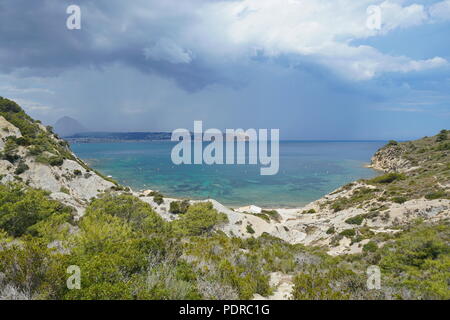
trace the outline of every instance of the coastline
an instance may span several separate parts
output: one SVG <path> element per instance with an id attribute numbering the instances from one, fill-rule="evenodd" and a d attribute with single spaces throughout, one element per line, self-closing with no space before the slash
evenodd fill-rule
<path id="1" fill-rule="evenodd" d="M 251 203 L 247 202 L 236 205 L 230 205 L 225 202 L 215 199 L 214 200 L 220 203 L 230 209 L 235 210 L 244 207 L 253 205 L 259 207 L 265 211 L 275 210 L 281 212 L 291 213 L 300 211 L 307 207 L 311 204 L 340 189 L 345 185 L 349 183 L 355 183 L 361 179 L 357 179 L 343 184 L 336 188 L 324 193 L 320 196 L 310 201 L 305 201 L 302 203 L 295 204 L 291 206 L 289 205 L 262 205 L 257 202 Z M 130 185 L 126 185 L 133 193 L 139 195 L 149 191 L 153 191 L 162 192 L 169 199 L 176 201 L 190 200 L 198 202 L 206 201 L 209 197 L 197 197 L 193 195 L 192 196 L 180 197 L 169 193 L 165 193 L 156 187 L 153 187 L 150 183 L 143 188 L 136 188 Z M 383 169 L 374 167 L 368 162 L 363 162 L 362 167 L 373 170 L 380 174 L 384 173 Z M 88 160 L 83 160 L 90 166 L 92 166 L 92 162 Z M 116 179 L 112 175 L 111 178 Z"/>
<path id="2" fill-rule="evenodd" d="M 285 144 L 281 144 L 281 170 L 276 176 L 262 177 L 257 172 L 259 166 L 236 166 L 236 168 L 228 166 L 176 166 L 171 164 L 170 159 L 171 145 L 166 143 L 106 144 L 88 144 L 72 145 L 75 154 L 99 171 L 112 176 L 122 184 L 135 190 L 156 189 L 169 197 L 182 199 L 186 198 L 199 200 L 209 198 L 213 198 L 232 208 L 253 204 L 266 209 L 281 208 L 295 209 L 303 207 L 309 203 L 346 184 L 358 179 L 370 179 L 378 173 L 366 167 L 373 153 L 381 146 L 379 142 L 303 142 L 289 141 Z"/>

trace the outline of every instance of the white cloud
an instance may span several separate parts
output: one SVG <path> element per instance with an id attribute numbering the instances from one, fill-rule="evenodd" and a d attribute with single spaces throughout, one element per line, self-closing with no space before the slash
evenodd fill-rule
<path id="1" fill-rule="evenodd" d="M 436 20 L 450 20 L 450 0 L 445 0 L 441 2 L 439 2 L 431 6 L 429 10 L 429 13 L 432 18 Z"/>
<path id="2" fill-rule="evenodd" d="M 408 28 L 426 23 L 430 20 L 427 7 L 417 4 L 402 6 L 405 1 L 397 0 L 378 1 L 368 0 L 342 0 L 338 1 L 316 0 L 245 0 L 241 1 L 214 2 L 199 9 L 197 24 L 187 27 L 182 39 L 189 43 L 193 51 L 214 57 L 218 61 L 240 60 L 244 57 L 254 56 L 256 52 L 269 56 L 277 56 L 285 54 L 305 56 L 328 67 L 344 76 L 354 79 L 369 79 L 383 72 L 405 72 L 426 70 L 446 65 L 448 61 L 439 57 L 431 57 L 425 60 L 416 60 L 403 56 L 393 56 L 383 53 L 372 47 L 366 46 L 354 46 L 351 41 L 378 35 L 382 36 L 398 28 Z M 382 30 L 371 30 L 367 28 L 366 23 L 368 16 L 366 11 L 369 5 L 379 5 L 382 13 Z"/>
<path id="3" fill-rule="evenodd" d="M 400 72 L 402 73 L 424 71 L 440 67 L 448 66 L 448 62 L 444 59 L 439 57 L 423 60 L 413 60 L 404 56 L 391 56 L 383 54 L 374 48 L 369 46 L 361 46 L 355 47 L 336 44 L 327 51 L 324 51 L 322 56 L 317 60 L 321 63 L 344 74 L 351 75 L 352 78 L 358 80 L 367 80 L 385 72 Z"/>
<path id="4" fill-rule="evenodd" d="M 400 6 L 402 1 L 395 2 L 391 0 L 389 1 L 385 1 L 379 5 L 382 11 L 382 15 L 383 25 L 382 32 L 386 33 L 395 29 L 400 28 L 407 28 L 423 24 L 427 21 L 428 15 L 424 6 L 417 4 L 413 4 L 409 6 L 404 7 Z"/>

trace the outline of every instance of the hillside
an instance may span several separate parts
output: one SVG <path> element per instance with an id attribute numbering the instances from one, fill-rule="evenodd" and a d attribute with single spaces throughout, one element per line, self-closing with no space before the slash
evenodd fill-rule
<path id="1" fill-rule="evenodd" d="M 0 97 L 0 299 L 251 299 L 282 298 L 305 299 L 449 299 L 450 257 L 450 155 L 450 132 L 444 130 L 436 136 L 405 143 L 390 142 L 373 156 L 372 166 L 384 172 L 374 179 L 357 181 L 341 188 L 303 208 L 265 211 L 260 214 L 242 214 L 225 207 L 215 201 L 194 201 L 170 199 L 155 191 L 134 192 L 93 170 L 72 153 L 67 143 L 46 127 L 31 118 L 13 101 Z M 382 274 L 382 289 L 369 291 L 366 286 L 366 269 L 372 265 L 380 267 Z M 67 267 L 77 265 L 81 271 L 81 289 L 67 289 Z"/>
<path id="2" fill-rule="evenodd" d="M 114 181 L 110 181 L 90 168 L 72 153 L 66 141 L 62 140 L 52 131 L 51 127 L 45 127 L 38 121 L 31 119 L 15 102 L 0 97 L 0 182 L 4 184 L 10 182 L 21 182 L 31 187 L 45 190 L 51 193 L 51 197 L 73 206 L 81 213 L 84 207 L 91 198 L 118 185 Z"/>

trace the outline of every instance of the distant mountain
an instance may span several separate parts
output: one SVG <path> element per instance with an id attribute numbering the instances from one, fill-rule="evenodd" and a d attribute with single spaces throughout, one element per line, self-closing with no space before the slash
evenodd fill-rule
<path id="1" fill-rule="evenodd" d="M 65 116 L 61 118 L 56 122 L 54 126 L 54 130 L 59 136 L 64 137 L 71 136 L 78 133 L 86 132 L 87 130 L 85 127 L 76 120 L 70 117 Z"/>
<path id="2" fill-rule="evenodd" d="M 104 142 L 137 141 L 148 141 L 171 140 L 171 132 L 83 132 L 81 133 L 77 133 L 69 136 L 65 136 L 65 139 L 70 142 L 84 143 L 97 142 Z"/>

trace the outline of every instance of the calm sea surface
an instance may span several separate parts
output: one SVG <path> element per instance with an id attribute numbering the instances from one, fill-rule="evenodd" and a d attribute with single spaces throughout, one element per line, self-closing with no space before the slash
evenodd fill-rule
<path id="1" fill-rule="evenodd" d="M 226 205 L 235 207 L 251 204 L 267 207 L 296 207 L 318 199 L 342 185 L 361 178 L 369 178 L 375 176 L 376 172 L 370 169 L 364 168 L 364 164 L 369 162 L 371 157 L 385 142 L 324 142 L 288 141 L 280 142 L 280 165 L 279 174 L 272 176 L 260 176 L 260 165 L 174 165 L 171 160 L 171 150 L 175 143 L 166 141 L 157 142 L 72 144 L 72 148 L 75 153 L 93 167 L 106 175 L 110 175 L 122 184 L 129 186 L 136 190 L 143 189 L 159 190 L 166 195 L 179 198 L 204 199 L 213 198 Z"/>

